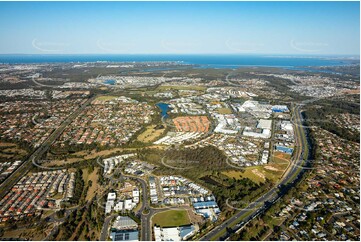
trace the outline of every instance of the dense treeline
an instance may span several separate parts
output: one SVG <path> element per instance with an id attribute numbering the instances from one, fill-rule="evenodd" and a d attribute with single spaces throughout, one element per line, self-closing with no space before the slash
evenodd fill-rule
<path id="1" fill-rule="evenodd" d="M 81 208 L 78 208 L 70 212 L 70 214 L 62 225 L 60 225 L 59 230 L 48 240 L 68 240 L 72 238 L 72 240 L 79 240 L 81 239 L 89 241 L 93 241 L 98 239 L 99 233 L 101 231 L 104 220 L 104 213 L 102 209 L 99 209 L 94 199 L 85 206 Z"/>
<path id="2" fill-rule="evenodd" d="M 82 176 L 83 174 L 82 170 L 78 168 L 75 174 L 75 181 L 74 194 L 72 199 L 71 200 L 72 203 L 78 203 L 82 195 L 84 188 L 84 181 Z"/>
<path id="3" fill-rule="evenodd" d="M 218 170 L 222 168 L 225 164 L 226 158 L 222 151 L 213 146 L 208 146 L 195 149 L 179 149 L 173 148 L 165 151 L 165 157 L 170 160 L 175 160 L 180 162 L 184 162 L 185 165 L 193 165 L 202 166 L 206 170 Z"/>
<path id="4" fill-rule="evenodd" d="M 223 183 L 217 186 L 214 185 L 212 189 L 217 199 L 218 204 L 221 206 L 221 210 L 225 210 L 229 209 L 229 205 L 236 208 L 240 208 L 245 207 L 248 203 L 253 201 L 257 197 L 272 187 L 272 183 L 268 180 L 263 183 L 258 184 L 254 182 L 248 178 L 238 179 L 233 179 L 226 177 L 219 176 L 223 178 Z"/>

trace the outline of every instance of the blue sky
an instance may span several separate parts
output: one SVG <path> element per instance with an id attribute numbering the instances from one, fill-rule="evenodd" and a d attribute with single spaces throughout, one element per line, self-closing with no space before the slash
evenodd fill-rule
<path id="1" fill-rule="evenodd" d="M 306 55 L 349 54 L 358 55 L 360 51 L 360 9 L 359 2 L 0 2 L 0 53 L 51 54 L 87 54 L 94 53 L 117 54 L 152 54 L 163 53 L 188 54 L 192 53 L 213 54 L 219 53 L 240 54 L 299 54 Z"/>

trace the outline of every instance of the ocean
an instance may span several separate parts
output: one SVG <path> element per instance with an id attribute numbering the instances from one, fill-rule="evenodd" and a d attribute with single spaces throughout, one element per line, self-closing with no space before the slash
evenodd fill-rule
<path id="1" fill-rule="evenodd" d="M 169 61 L 174 61 L 181 62 L 185 64 L 190 64 L 197 65 L 202 68 L 231 68 L 256 66 L 273 67 L 282 67 L 287 68 L 311 66 L 333 66 L 354 64 L 359 63 L 359 57 L 355 57 L 347 56 L 343 57 L 339 56 L 305 56 L 267 55 L 173 55 L 169 54 L 159 55 L 142 55 L 138 54 L 134 55 L 127 54 L 121 55 L 109 54 L 95 55 L 34 55 L 17 54 L 15 55 L 0 55 L 0 63 L 12 64 L 29 63 L 67 63 L 90 62 L 98 62 L 102 61 L 111 62 L 146 62 Z"/>

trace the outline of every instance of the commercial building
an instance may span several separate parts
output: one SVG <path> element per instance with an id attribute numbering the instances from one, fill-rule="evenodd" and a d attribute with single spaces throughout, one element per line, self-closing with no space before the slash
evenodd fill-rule
<path id="1" fill-rule="evenodd" d="M 215 197 L 213 196 L 207 196 L 209 197 L 204 197 L 192 198 L 190 199 L 194 208 L 196 213 L 203 216 L 203 217 L 207 219 L 211 219 L 212 221 L 216 221 L 219 213 L 221 212 L 215 200 Z"/>
<path id="2" fill-rule="evenodd" d="M 193 225 L 186 225 L 188 226 L 175 227 L 167 228 L 163 228 L 155 226 L 154 227 L 154 233 L 155 241 L 184 241 L 186 240 L 195 234 L 196 230 L 195 226 Z"/>
<path id="3" fill-rule="evenodd" d="M 139 241 L 139 237 L 138 224 L 128 216 L 118 216 L 113 224 L 111 229 L 110 238 L 114 241 Z"/>
<path id="4" fill-rule="evenodd" d="M 257 128 L 264 129 L 266 129 L 271 130 L 272 128 L 272 120 L 262 119 L 261 119 L 258 121 Z"/>
<path id="5" fill-rule="evenodd" d="M 275 148 L 276 150 L 284 153 L 291 154 L 293 153 L 293 148 L 290 148 L 282 146 L 275 146 Z"/>
<path id="6" fill-rule="evenodd" d="M 275 113 L 284 112 L 289 112 L 289 110 L 287 106 L 285 105 L 274 105 L 273 107 L 272 105 L 272 109 L 271 107 L 272 112 L 277 112 Z"/>

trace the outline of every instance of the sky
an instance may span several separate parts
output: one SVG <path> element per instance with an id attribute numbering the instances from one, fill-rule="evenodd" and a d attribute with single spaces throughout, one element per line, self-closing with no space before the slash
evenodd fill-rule
<path id="1" fill-rule="evenodd" d="M 0 2 L 0 54 L 161 54 L 290 54 L 313 55 L 360 55 L 360 2 Z"/>

